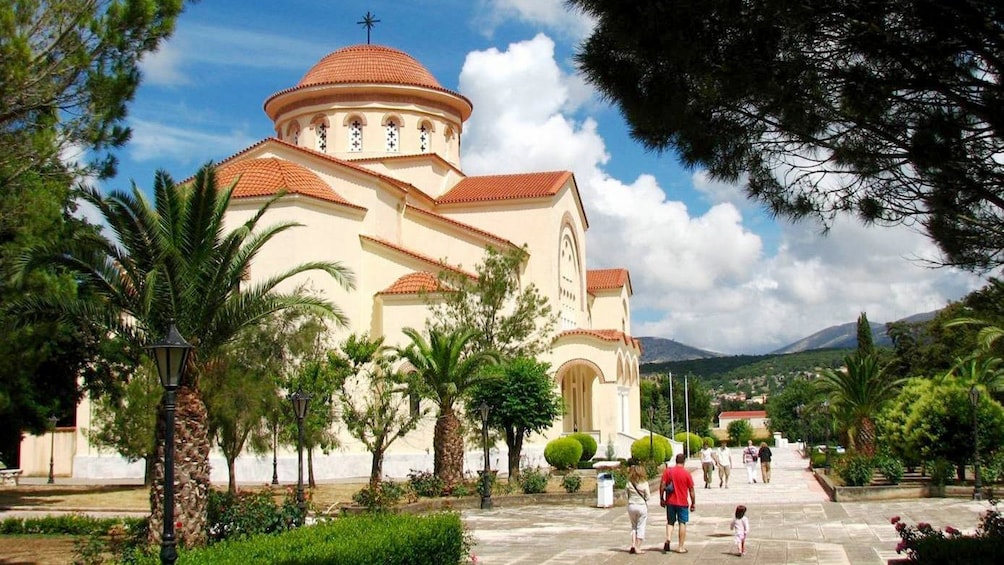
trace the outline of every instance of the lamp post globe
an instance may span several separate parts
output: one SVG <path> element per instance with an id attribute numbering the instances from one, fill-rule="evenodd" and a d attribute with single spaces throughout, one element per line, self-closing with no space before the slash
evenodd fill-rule
<path id="1" fill-rule="evenodd" d="M 490 458 L 488 442 L 488 422 L 490 411 L 490 407 L 486 402 L 482 402 L 479 408 L 482 424 L 482 430 L 484 457 L 484 468 L 482 473 L 481 504 L 481 509 L 492 509 L 490 466 Z"/>
<path id="2" fill-rule="evenodd" d="M 171 322 L 167 335 L 163 341 L 153 344 L 147 348 L 155 359 L 160 380 L 165 391 L 164 398 L 165 420 L 164 465 L 164 494 L 163 527 L 160 556 L 162 564 L 173 565 L 177 559 L 177 543 L 174 526 L 174 437 L 176 394 L 186 367 L 189 356 L 193 348 L 180 334 L 175 324 Z"/>
<path id="3" fill-rule="evenodd" d="M 974 443 L 974 488 L 972 498 L 974 500 L 982 500 L 982 489 L 980 469 L 980 457 L 979 446 L 978 423 L 977 415 L 980 396 L 980 392 L 975 384 L 971 386 L 968 394 L 972 410 L 973 439 Z"/>
<path id="4" fill-rule="evenodd" d="M 48 418 L 50 434 L 50 457 L 48 478 L 47 483 L 50 484 L 54 484 L 54 444 L 55 430 L 58 419 L 55 415 L 52 415 Z"/>
<path id="5" fill-rule="evenodd" d="M 297 448 L 298 452 L 297 495 L 297 502 L 300 513 L 301 519 L 305 519 L 306 515 L 306 504 L 304 495 L 303 478 L 303 454 L 304 432 L 304 420 L 306 416 L 312 396 L 299 390 L 289 396 L 297 422 L 298 436 Z"/>

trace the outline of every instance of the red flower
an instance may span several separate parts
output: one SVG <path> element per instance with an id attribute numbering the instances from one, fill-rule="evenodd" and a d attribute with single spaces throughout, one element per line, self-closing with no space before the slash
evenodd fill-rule
<path id="1" fill-rule="evenodd" d="M 181 521 L 177 521 L 175 524 L 175 526 L 177 529 L 181 529 L 183 525 Z"/>
<path id="2" fill-rule="evenodd" d="M 895 516 L 890 519 L 890 523 L 893 524 L 897 524 L 900 520 L 901 519 L 900 516 Z"/>
<path id="3" fill-rule="evenodd" d="M 932 526 L 928 523 L 924 522 L 918 522 L 917 527 L 918 531 L 924 532 L 928 532 L 932 530 Z"/>
<path id="4" fill-rule="evenodd" d="M 898 522 L 900 523 L 896 523 L 895 528 L 897 532 L 901 532 L 906 528 L 906 524 L 902 522 Z"/>
<path id="5" fill-rule="evenodd" d="M 946 526 L 945 531 L 948 534 L 952 536 L 957 536 L 961 534 L 961 532 L 955 528 L 951 526 Z"/>
<path id="6" fill-rule="evenodd" d="M 897 554 L 899 554 L 906 549 L 906 543 L 905 541 L 901 541 L 896 545 L 896 550 Z"/>

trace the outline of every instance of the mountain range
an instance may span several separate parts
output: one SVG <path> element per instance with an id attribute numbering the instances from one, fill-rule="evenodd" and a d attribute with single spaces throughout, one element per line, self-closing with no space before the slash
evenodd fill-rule
<path id="1" fill-rule="evenodd" d="M 819 349 L 854 349 L 857 345 L 857 321 L 828 327 L 771 352 L 773 354 L 787 354 Z M 723 354 L 690 346 L 671 339 L 656 337 L 639 337 L 643 350 L 641 364 L 712 358 L 726 356 Z M 892 342 L 886 331 L 886 324 L 871 322 L 874 344 L 879 347 L 890 347 Z M 913 315 L 896 321 L 910 323 L 924 322 L 934 318 L 938 311 L 934 311 Z"/>

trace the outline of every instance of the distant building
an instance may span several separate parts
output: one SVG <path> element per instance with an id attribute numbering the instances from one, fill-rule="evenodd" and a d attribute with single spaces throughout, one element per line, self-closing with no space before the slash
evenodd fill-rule
<path id="1" fill-rule="evenodd" d="M 719 419 L 718 430 L 726 431 L 730 423 L 735 421 L 742 420 L 748 421 L 753 429 L 755 434 L 767 433 L 767 411 L 759 410 L 754 411 L 727 411 L 719 414 Z"/>

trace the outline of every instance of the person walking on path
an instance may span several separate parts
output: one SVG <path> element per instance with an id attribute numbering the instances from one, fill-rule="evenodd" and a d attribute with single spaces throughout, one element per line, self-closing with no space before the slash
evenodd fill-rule
<path id="1" fill-rule="evenodd" d="M 722 441 L 720 446 L 713 454 L 715 463 L 718 468 L 719 486 L 727 489 L 730 476 L 730 471 L 733 464 L 731 454 L 726 441 Z"/>
<path id="2" fill-rule="evenodd" d="M 629 468 L 628 477 L 629 481 L 626 489 L 628 505 L 627 510 L 631 526 L 631 545 L 628 553 L 635 554 L 645 553 L 641 547 L 645 537 L 648 512 L 648 501 L 650 494 L 648 483 L 647 474 L 644 467 L 640 465 L 635 465 Z"/>
<path id="3" fill-rule="evenodd" d="M 748 482 L 749 484 L 753 484 L 757 482 L 755 474 L 756 474 L 755 468 L 759 452 L 757 448 L 753 444 L 752 440 L 748 440 L 747 447 L 743 449 L 742 455 L 747 474 Z"/>
<path id="4" fill-rule="evenodd" d="M 714 460 L 714 453 L 710 441 L 705 440 L 703 447 L 700 451 L 700 455 L 704 482 L 704 488 L 709 489 L 713 480 Z"/>
<path id="5" fill-rule="evenodd" d="M 771 468 L 772 452 L 766 442 L 761 442 L 758 453 L 758 457 L 760 461 L 761 473 L 762 479 L 764 483 L 770 483 L 771 475 Z"/>
<path id="6" fill-rule="evenodd" d="M 745 542 L 750 528 L 749 523 L 749 519 L 745 516 L 747 509 L 745 505 L 738 505 L 735 511 L 735 517 L 731 523 L 730 528 L 734 533 L 734 539 L 736 554 L 741 557 L 745 555 Z"/>
<path id="7" fill-rule="evenodd" d="M 680 522 L 677 553 L 689 553 L 685 546 L 687 524 L 689 520 L 689 512 L 695 511 L 696 499 L 694 483 L 691 474 L 685 467 L 686 455 L 681 453 L 676 456 L 676 465 L 665 470 L 660 481 L 660 504 L 666 508 L 667 521 L 666 538 L 663 548 L 664 552 L 671 551 L 671 540 L 675 523 Z"/>

